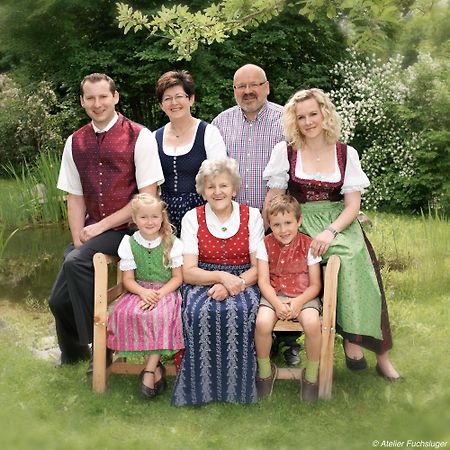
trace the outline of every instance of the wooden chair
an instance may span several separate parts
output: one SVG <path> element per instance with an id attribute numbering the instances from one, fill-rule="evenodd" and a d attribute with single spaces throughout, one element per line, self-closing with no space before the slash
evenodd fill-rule
<path id="1" fill-rule="evenodd" d="M 106 390 L 107 380 L 110 373 L 131 374 L 139 374 L 144 367 L 144 363 L 128 363 L 125 358 L 121 358 L 114 355 L 112 364 L 106 369 L 106 365 L 108 305 L 116 299 L 123 292 L 122 273 L 117 264 L 116 275 L 113 285 L 108 287 L 108 266 L 118 262 L 119 258 L 100 253 L 96 253 L 93 258 L 95 273 L 94 304 L 93 362 L 93 372 L 92 387 L 95 392 L 102 393 Z M 331 398 L 334 341 L 337 279 L 340 263 L 340 259 L 336 256 L 330 256 L 325 272 L 323 304 L 322 331 L 322 341 L 319 378 L 319 397 L 327 399 Z M 278 368 L 278 379 L 300 379 L 300 368 Z M 302 331 L 300 323 L 289 321 L 278 321 L 275 327 L 275 331 Z M 166 365 L 166 374 L 175 375 L 175 365 Z"/>
<path id="2" fill-rule="evenodd" d="M 333 367 L 334 344 L 335 334 L 336 310 L 337 286 L 338 274 L 340 266 L 340 258 L 333 254 L 328 260 L 327 264 L 324 269 L 323 308 L 321 324 L 322 324 L 322 337 L 319 370 L 319 398 L 327 399 L 331 398 Z M 299 322 L 278 320 L 273 331 L 294 331 L 299 332 L 303 331 Z M 278 368 L 277 379 L 300 379 L 302 368 Z"/>
<path id="3" fill-rule="evenodd" d="M 92 387 L 95 392 L 100 393 L 106 392 L 107 379 L 110 373 L 129 374 L 139 374 L 145 367 L 144 361 L 141 363 L 133 363 L 127 362 L 126 358 L 121 358 L 114 354 L 112 364 L 106 369 L 106 364 L 108 305 L 116 299 L 124 291 L 122 283 L 122 274 L 117 263 L 116 275 L 113 286 L 108 287 L 108 266 L 118 262 L 119 258 L 100 253 L 96 253 L 93 258 L 95 274 L 94 297 L 94 321 L 93 344 L 93 370 Z M 167 375 L 175 375 L 175 365 L 165 365 Z"/>

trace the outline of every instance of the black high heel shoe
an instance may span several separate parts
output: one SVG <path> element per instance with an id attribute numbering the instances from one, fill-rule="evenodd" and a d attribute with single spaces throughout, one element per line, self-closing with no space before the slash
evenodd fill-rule
<path id="1" fill-rule="evenodd" d="M 364 355 L 359 359 L 354 359 L 347 356 L 345 349 L 345 340 L 343 340 L 343 346 L 345 357 L 345 359 L 346 365 L 349 370 L 356 371 L 362 371 L 366 369 L 367 369 L 368 365 Z"/>
<path id="2" fill-rule="evenodd" d="M 144 384 L 143 380 L 144 378 L 144 374 L 147 373 L 156 374 L 152 371 L 144 370 L 142 370 L 139 376 L 140 382 L 140 391 L 142 395 L 146 398 L 150 400 L 154 399 L 157 396 L 158 392 L 156 386 L 156 382 L 154 388 L 151 388 Z"/>

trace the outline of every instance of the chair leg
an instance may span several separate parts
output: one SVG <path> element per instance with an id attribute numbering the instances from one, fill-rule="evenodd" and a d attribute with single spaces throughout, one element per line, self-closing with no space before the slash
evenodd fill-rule
<path id="1" fill-rule="evenodd" d="M 106 391 L 106 380 L 107 376 L 106 365 L 106 332 L 107 310 L 107 286 L 108 278 L 106 258 L 103 254 L 98 253 L 94 256 L 95 278 L 94 307 L 94 322 L 93 345 L 93 374 L 92 387 L 95 392 L 102 393 Z"/>
<path id="2" fill-rule="evenodd" d="M 327 399 L 331 399 L 333 368 L 334 345 L 335 335 L 336 310 L 337 290 L 337 280 L 340 264 L 340 258 L 334 255 L 329 258 L 325 272 L 324 288 L 323 309 L 322 334 L 321 354 L 320 359 L 319 386 L 319 398 Z"/>

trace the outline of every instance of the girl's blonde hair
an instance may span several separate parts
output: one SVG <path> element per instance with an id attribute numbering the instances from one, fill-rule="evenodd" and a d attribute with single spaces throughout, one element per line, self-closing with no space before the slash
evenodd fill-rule
<path id="1" fill-rule="evenodd" d="M 159 205 L 161 209 L 162 218 L 162 222 L 159 235 L 160 235 L 163 248 L 163 263 L 164 267 L 168 267 L 170 259 L 170 254 L 173 244 L 173 236 L 175 228 L 170 222 L 169 220 L 166 203 L 160 199 L 148 193 L 141 193 L 135 195 L 131 201 L 132 215 L 133 220 L 135 220 L 136 215 L 141 207 L 144 205 L 148 206 Z"/>
<path id="2" fill-rule="evenodd" d="M 327 143 L 331 144 L 336 142 L 339 138 L 340 134 L 341 122 L 340 118 L 335 108 L 328 95 L 320 89 L 315 88 L 297 91 L 288 101 L 285 106 L 282 117 L 282 123 L 286 139 L 295 149 L 300 149 L 305 142 L 304 136 L 298 128 L 296 109 L 297 104 L 304 101 L 312 98 L 316 100 L 319 105 L 323 118 L 323 127 Z"/>

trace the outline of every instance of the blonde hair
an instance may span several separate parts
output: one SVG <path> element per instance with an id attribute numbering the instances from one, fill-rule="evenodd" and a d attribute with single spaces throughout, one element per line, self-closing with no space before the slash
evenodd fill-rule
<path id="1" fill-rule="evenodd" d="M 275 196 L 269 201 L 267 209 L 267 215 L 270 223 L 270 216 L 274 215 L 289 213 L 293 213 L 297 221 L 301 218 L 301 207 L 298 201 L 292 196 L 288 194 L 280 194 Z"/>
<path id="2" fill-rule="evenodd" d="M 227 157 L 220 159 L 204 160 L 195 179 L 197 193 L 201 195 L 204 194 L 205 188 L 205 181 L 206 177 L 215 177 L 223 173 L 228 173 L 234 191 L 236 192 L 239 190 L 241 177 L 240 177 L 238 165 L 236 160 L 232 158 Z"/>
<path id="3" fill-rule="evenodd" d="M 340 134 L 341 121 L 334 105 L 327 94 L 320 89 L 315 88 L 297 91 L 288 101 L 285 106 L 282 117 L 282 124 L 287 141 L 297 149 L 300 149 L 305 142 L 304 136 L 300 131 L 298 127 L 296 109 L 297 104 L 304 101 L 312 98 L 316 100 L 319 105 L 323 118 L 323 127 L 327 143 L 331 144 L 336 142 L 339 138 Z"/>
<path id="4" fill-rule="evenodd" d="M 161 209 L 162 218 L 162 222 L 159 234 L 161 238 L 161 242 L 163 247 L 163 264 L 167 269 L 170 259 L 170 254 L 173 244 L 173 236 L 175 228 L 174 227 L 169 220 L 166 203 L 160 199 L 148 193 L 135 194 L 131 202 L 132 214 L 133 221 L 134 220 L 140 208 L 144 205 L 148 206 L 159 205 Z"/>

